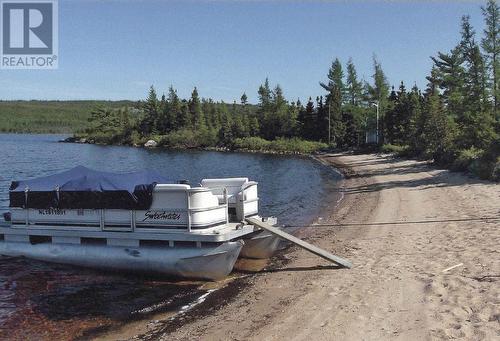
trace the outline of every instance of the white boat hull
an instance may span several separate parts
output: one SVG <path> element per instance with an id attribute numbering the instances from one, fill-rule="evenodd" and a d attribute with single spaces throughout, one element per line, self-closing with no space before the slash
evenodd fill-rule
<path id="1" fill-rule="evenodd" d="M 151 246 L 139 247 L 130 247 L 99 245 L 62 244 L 42 243 L 33 245 L 29 243 L 5 241 L 0 241 L 0 254 L 5 256 L 24 257 L 50 262 L 102 269 L 108 269 L 118 271 L 129 271 L 154 273 L 177 277 L 214 280 L 223 278 L 231 272 L 243 246 L 243 241 L 228 242 L 212 247 L 155 247 Z"/>

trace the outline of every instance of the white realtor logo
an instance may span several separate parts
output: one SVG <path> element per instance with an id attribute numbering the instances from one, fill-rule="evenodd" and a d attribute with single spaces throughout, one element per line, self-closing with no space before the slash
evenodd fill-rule
<path id="1" fill-rule="evenodd" d="M 58 15 L 57 0 L 0 0 L 0 16 L 1 20 L 0 27 L 1 30 L 0 35 L 1 40 L 0 47 L 0 68 L 5 69 L 56 69 L 58 66 Z"/>
<path id="2" fill-rule="evenodd" d="M 10 9 L 10 48 L 25 48 L 24 37 L 24 9 Z M 29 9 L 28 22 L 29 35 L 28 44 L 28 48 L 48 48 L 48 46 L 37 36 L 33 30 L 41 26 L 43 20 L 43 16 L 41 12 L 37 9 Z"/>

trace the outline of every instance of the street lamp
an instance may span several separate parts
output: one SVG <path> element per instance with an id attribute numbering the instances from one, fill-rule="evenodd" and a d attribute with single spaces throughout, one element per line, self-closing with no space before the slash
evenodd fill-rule
<path id="1" fill-rule="evenodd" d="M 371 105 L 376 107 L 376 140 L 377 146 L 379 143 L 379 103 L 372 102 Z"/>

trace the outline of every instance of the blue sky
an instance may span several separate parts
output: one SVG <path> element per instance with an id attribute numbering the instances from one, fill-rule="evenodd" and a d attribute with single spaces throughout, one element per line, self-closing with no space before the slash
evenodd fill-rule
<path id="1" fill-rule="evenodd" d="M 195 1 L 59 0 L 59 70 L 0 70 L 0 99 L 144 99 L 151 83 L 161 94 L 172 84 L 183 98 L 189 96 L 193 87 L 197 86 L 201 96 L 232 102 L 246 92 L 251 102 L 256 102 L 258 87 L 267 76 L 273 85 L 279 82 L 289 100 L 323 94 L 318 81 L 324 81 L 332 61 L 336 56 L 344 63 L 352 56 L 360 77 L 371 81 L 373 53 L 379 59 L 391 84 L 398 85 L 402 79 L 410 88 L 415 82 L 422 88 L 431 66 L 430 56 L 450 49 L 459 41 L 460 17 L 464 14 L 470 14 L 472 23 L 478 33 L 482 33 L 483 25 L 480 7 L 485 2 L 467 1 L 413 1 L 321 1 L 268 2 L 262 1 Z"/>

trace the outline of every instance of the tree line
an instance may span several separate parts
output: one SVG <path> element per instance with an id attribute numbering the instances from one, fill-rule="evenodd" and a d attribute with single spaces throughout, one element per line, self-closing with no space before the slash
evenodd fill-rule
<path id="1" fill-rule="evenodd" d="M 159 96 L 152 86 L 147 98 L 136 107 L 117 110 L 101 109 L 92 112 L 87 137 L 95 142 L 137 144 L 151 138 L 163 146 L 184 148 L 201 147 L 222 147 L 260 150 L 271 147 L 302 151 L 310 151 L 325 147 L 362 149 L 373 143 L 385 151 L 397 152 L 404 155 L 434 159 L 438 163 L 456 169 L 468 169 L 483 177 L 500 177 L 500 109 L 500 64 L 500 8 L 494 0 L 489 0 L 482 10 L 486 27 L 480 36 L 476 33 L 467 14 L 461 18 L 460 40 L 451 51 L 438 52 L 432 58 L 433 65 L 427 78 L 427 86 L 420 90 L 415 84 L 409 90 L 402 81 L 397 88 L 389 85 L 381 63 L 374 56 L 372 78 L 369 82 L 359 78 L 354 62 L 350 58 L 344 66 L 337 57 L 329 68 L 325 81 L 318 83 L 324 92 L 305 101 L 288 101 L 279 85 L 272 87 L 267 78 L 258 89 L 258 101 L 256 105 L 248 103 L 248 97 L 244 92 L 239 102 L 230 104 L 201 98 L 196 87 L 188 99 L 181 99 L 171 86 L 166 95 Z M 307 149 L 300 148 L 307 143 Z"/>

